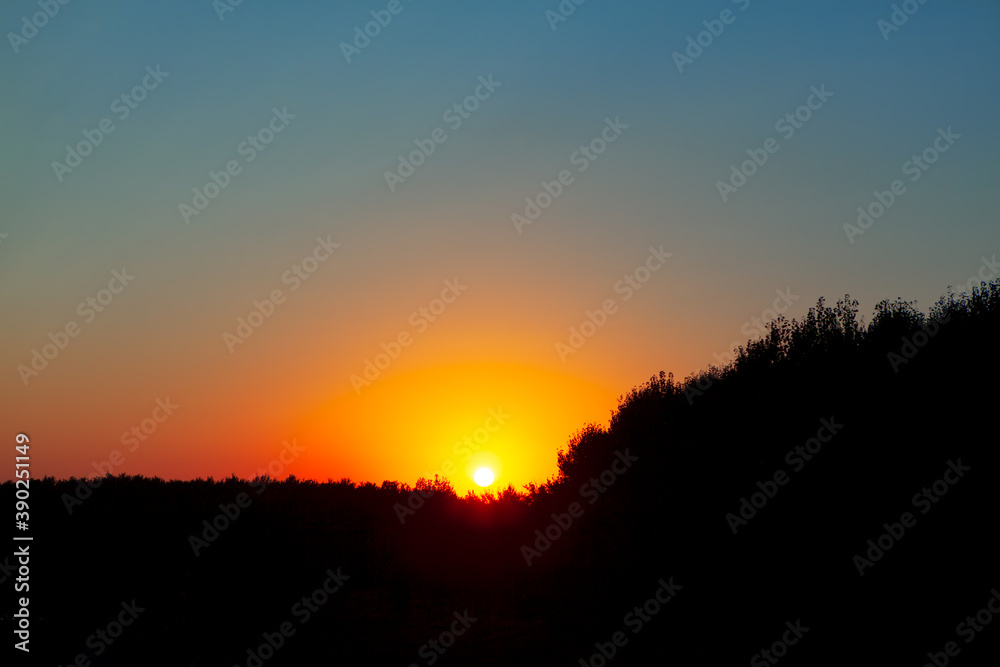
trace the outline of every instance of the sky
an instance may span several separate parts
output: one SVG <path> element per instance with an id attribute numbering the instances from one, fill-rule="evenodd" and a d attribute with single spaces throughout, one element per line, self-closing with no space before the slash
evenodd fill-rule
<path id="1" fill-rule="evenodd" d="M 30 434 L 33 475 L 83 476 L 106 472 L 180 478 L 270 475 L 413 483 L 438 472 L 464 493 L 477 466 L 493 467 L 499 486 L 544 482 L 556 473 L 556 453 L 586 423 L 606 424 L 621 395 L 663 369 L 679 378 L 729 359 L 729 350 L 776 314 L 800 318 L 818 298 L 855 297 L 867 322 L 877 301 L 900 296 L 926 310 L 947 287 L 998 274 L 997 124 L 1000 5 L 984 0 L 887 3 L 847 0 L 779 4 L 748 0 L 700 2 L 348 1 L 335 3 L 189 0 L 175 3 L 9 1 L 0 6 L 0 82 L 0 296 L 3 306 L 0 388 L 4 431 Z"/>

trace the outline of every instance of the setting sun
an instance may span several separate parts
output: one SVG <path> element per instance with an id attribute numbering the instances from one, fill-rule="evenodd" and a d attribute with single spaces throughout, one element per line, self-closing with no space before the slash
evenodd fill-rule
<path id="1" fill-rule="evenodd" d="M 511 362 L 447 364 L 409 370 L 382 378 L 359 394 L 352 391 L 336 394 L 311 406 L 291 430 L 301 441 L 315 443 L 298 474 L 323 479 L 332 471 L 356 479 L 394 480 L 413 485 L 420 479 L 448 478 L 460 496 L 483 487 L 475 479 L 476 472 L 485 467 L 493 473 L 493 484 L 511 484 L 519 490 L 529 483 L 541 484 L 556 473 L 556 454 L 580 425 L 607 413 L 617 404 L 615 390 L 566 373 L 549 371 L 536 366 Z M 395 414 L 397 419 L 384 419 L 385 414 Z"/>
<path id="2" fill-rule="evenodd" d="M 495 476 L 492 470 L 488 468 L 479 468 L 474 475 L 474 479 L 477 484 L 483 487 L 488 486 L 494 482 Z"/>

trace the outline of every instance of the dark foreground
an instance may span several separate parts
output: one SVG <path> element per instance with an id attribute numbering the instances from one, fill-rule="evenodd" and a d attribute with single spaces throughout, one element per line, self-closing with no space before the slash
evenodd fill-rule
<path id="1" fill-rule="evenodd" d="M 560 458 L 560 478 L 526 495 L 507 493 L 488 502 L 455 498 L 446 485 L 421 483 L 421 494 L 395 485 L 227 480 L 179 482 L 110 475 L 80 503 L 81 480 L 34 480 L 30 488 L 35 540 L 30 544 L 30 665 L 581 665 L 799 664 L 994 665 L 1000 650 L 997 397 L 1000 284 L 995 282 L 969 301 L 942 300 L 927 318 L 901 302 L 885 304 L 869 326 L 858 325 L 848 299 L 832 309 L 820 305 L 801 323 L 777 322 L 767 339 L 751 344 L 735 365 L 678 383 L 662 375 L 628 394 L 609 428 L 586 427 Z M 4 650 L 24 665 L 24 654 L 14 651 L 16 559 L 7 548 L 2 563 Z M 14 506 L 13 483 L 2 485 L 5 507 Z"/>

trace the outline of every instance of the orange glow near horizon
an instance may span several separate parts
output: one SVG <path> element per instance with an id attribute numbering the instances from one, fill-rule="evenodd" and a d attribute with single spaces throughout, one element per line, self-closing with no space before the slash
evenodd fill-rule
<path id="1" fill-rule="evenodd" d="M 473 479 L 477 469 L 488 468 L 496 475 L 490 489 L 503 489 L 509 484 L 520 490 L 529 482 L 541 483 L 556 474 L 557 453 L 580 427 L 604 414 L 603 424 L 617 405 L 617 392 L 563 374 L 516 364 L 464 364 L 430 368 L 379 380 L 357 396 L 353 391 L 335 397 L 318 408 L 301 424 L 302 441 L 311 443 L 311 452 L 296 475 L 320 480 L 350 477 L 354 482 L 393 480 L 413 485 L 420 476 L 432 480 L 436 474 L 450 480 L 458 494 L 481 488 Z"/>

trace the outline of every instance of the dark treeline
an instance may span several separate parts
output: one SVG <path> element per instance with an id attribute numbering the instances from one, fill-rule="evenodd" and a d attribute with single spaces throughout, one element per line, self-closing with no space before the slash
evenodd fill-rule
<path id="1" fill-rule="evenodd" d="M 241 479 L 173 481 L 126 475 L 32 482 L 32 656 L 48 664 L 70 665 L 82 653 L 93 665 L 274 665 L 278 664 L 469 665 L 774 664 L 890 664 L 923 665 L 954 640 L 962 665 L 984 664 L 1000 651 L 1000 619 L 974 632 L 957 626 L 984 608 L 1000 581 L 997 547 L 997 337 L 1000 330 L 1000 280 L 942 298 L 926 314 L 902 299 L 880 302 L 869 324 L 857 319 L 857 302 L 846 296 L 830 308 L 821 298 L 802 320 L 775 319 L 764 337 L 740 348 L 733 362 L 678 381 L 663 372 L 623 396 L 609 426 L 587 425 L 558 455 L 558 475 L 539 487 L 459 498 L 446 480 L 420 480 L 415 488 L 394 482 Z M 109 645 L 98 637 L 133 599 L 143 610 Z M 338 590 L 322 602 L 301 603 L 325 584 Z M 2 494 L 13 504 L 13 482 L 6 482 Z M 11 586 L 11 559 L 0 573 Z M 275 641 L 283 623 L 295 633 Z M 281 647 L 269 651 L 265 634 Z"/>

